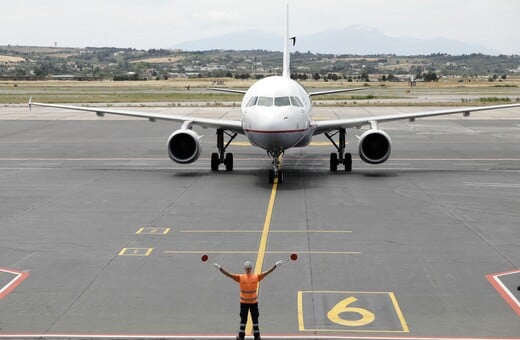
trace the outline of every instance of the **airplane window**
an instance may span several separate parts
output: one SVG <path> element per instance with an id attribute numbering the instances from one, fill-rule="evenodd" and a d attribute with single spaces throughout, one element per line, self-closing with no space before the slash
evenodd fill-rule
<path id="1" fill-rule="evenodd" d="M 260 106 L 273 106 L 273 98 L 271 97 L 258 97 L 258 100 L 257 105 Z"/>
<path id="2" fill-rule="evenodd" d="M 303 107 L 303 105 L 301 101 L 298 97 L 293 96 L 291 97 L 290 97 L 292 104 L 293 105 L 299 107 Z"/>
<path id="3" fill-rule="evenodd" d="M 276 97 L 275 100 L 275 106 L 289 106 L 291 105 L 289 97 Z"/>
<path id="4" fill-rule="evenodd" d="M 258 97 L 255 96 L 251 98 L 247 104 L 247 107 L 250 107 L 255 106 L 257 101 Z"/>

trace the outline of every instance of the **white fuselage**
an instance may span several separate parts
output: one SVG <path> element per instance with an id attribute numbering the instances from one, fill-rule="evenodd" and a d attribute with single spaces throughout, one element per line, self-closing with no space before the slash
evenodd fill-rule
<path id="1" fill-rule="evenodd" d="M 311 113 L 312 103 L 306 90 L 297 82 L 289 78 L 277 76 L 272 76 L 260 80 L 251 86 L 244 96 L 241 107 L 242 117 L 241 116 L 242 126 L 247 137 L 252 144 L 271 152 L 279 153 L 296 146 L 304 146 L 309 143 L 313 132 Z"/>

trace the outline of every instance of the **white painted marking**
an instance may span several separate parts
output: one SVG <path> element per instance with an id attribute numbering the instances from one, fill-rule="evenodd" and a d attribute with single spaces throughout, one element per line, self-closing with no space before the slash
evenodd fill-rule
<path id="1" fill-rule="evenodd" d="M 164 335 L 154 334 L 150 335 L 142 334 L 137 335 L 133 334 L 46 334 L 36 334 L 8 333 L 0 334 L 0 339 L 22 339 L 20 338 L 57 339 L 81 338 L 92 339 L 184 339 L 188 340 L 205 339 L 213 339 L 217 340 L 234 338 L 234 335 L 199 335 L 195 334 L 191 335 L 172 335 L 162 334 Z M 466 338 L 462 337 L 404 337 L 364 336 L 351 336 L 329 335 L 311 335 L 291 334 L 289 335 L 281 334 L 279 335 L 261 335 L 265 339 L 320 339 L 371 340 L 440 340 L 438 339 L 447 340 L 520 340 L 520 338 L 486 338 L 470 337 Z"/>
<path id="2" fill-rule="evenodd" d="M 12 271 L 5 269 L 0 269 L 0 271 L 9 273 L 15 275 L 15 277 L 7 284 L 1 289 L 0 290 L 0 295 L 12 286 L 22 275 L 22 273 Z"/>
<path id="3" fill-rule="evenodd" d="M 496 163 L 488 163 L 478 162 L 480 163 L 474 162 L 461 162 L 459 163 L 453 163 L 453 165 L 464 166 L 476 167 L 483 166 L 487 166 L 496 165 Z"/>
<path id="4" fill-rule="evenodd" d="M 520 303 L 519 301 L 513 294 L 503 283 L 499 278 L 501 276 L 506 276 L 518 273 L 516 272 L 512 272 L 510 273 L 506 273 L 495 275 L 494 274 L 493 278 L 501 287 L 504 291 L 519 308 L 520 308 Z"/>
<path id="5" fill-rule="evenodd" d="M 105 166 L 141 166 L 147 166 L 151 163 L 141 163 L 131 162 L 132 161 L 125 163 L 118 162 L 120 163 L 116 163 L 114 162 L 110 163 L 106 162 L 102 164 Z"/>
<path id="6" fill-rule="evenodd" d="M 507 183 L 488 183 L 468 182 L 464 182 L 465 187 L 466 186 L 484 187 L 488 187 L 507 188 L 520 188 L 520 182 L 519 184 Z"/>

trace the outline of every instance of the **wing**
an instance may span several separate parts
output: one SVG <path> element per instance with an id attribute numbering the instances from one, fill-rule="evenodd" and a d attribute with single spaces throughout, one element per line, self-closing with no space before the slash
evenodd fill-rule
<path id="1" fill-rule="evenodd" d="M 350 119 L 329 120 L 319 121 L 314 121 L 313 124 L 315 127 L 314 135 L 341 128 L 351 128 L 355 127 L 359 128 L 365 125 L 369 125 L 373 126 L 379 123 L 401 120 L 408 120 L 413 121 L 417 118 L 463 113 L 464 116 L 468 116 L 472 112 L 520 107 L 520 104 L 509 104 L 505 105 L 486 106 L 476 107 L 471 107 L 433 111 L 387 115 L 365 117 Z"/>
<path id="2" fill-rule="evenodd" d="M 31 98 L 28 103 L 30 107 L 32 106 L 38 106 L 81 111 L 94 112 L 101 117 L 107 114 L 121 115 L 133 117 L 146 118 L 153 122 L 157 120 L 164 120 L 182 122 L 201 126 L 205 128 L 222 128 L 222 129 L 234 131 L 240 134 L 244 134 L 241 121 L 235 120 L 225 120 L 205 118 L 199 118 L 195 117 L 169 114 L 149 113 L 135 111 L 119 110 L 114 110 L 105 108 L 85 107 L 65 105 L 55 104 L 38 103 L 34 102 L 33 103 Z"/>
<path id="3" fill-rule="evenodd" d="M 368 88 L 352 88 L 350 89 L 340 89 L 330 90 L 311 92 L 310 91 L 309 96 L 314 96 L 331 94 L 338 93 L 349 92 L 365 90 Z"/>

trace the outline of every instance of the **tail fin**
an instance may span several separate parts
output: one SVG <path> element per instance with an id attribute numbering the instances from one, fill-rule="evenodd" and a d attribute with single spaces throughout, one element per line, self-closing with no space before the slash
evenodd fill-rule
<path id="1" fill-rule="evenodd" d="M 284 42 L 283 63 L 283 71 L 282 76 L 285 78 L 290 78 L 290 61 L 289 40 L 290 42 L 289 35 L 289 1 L 286 1 L 286 16 L 285 31 Z"/>

